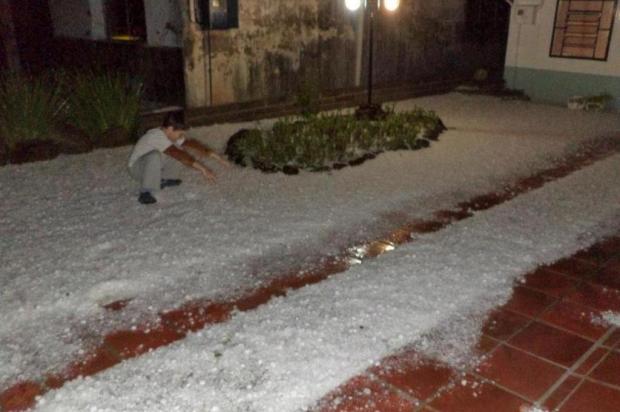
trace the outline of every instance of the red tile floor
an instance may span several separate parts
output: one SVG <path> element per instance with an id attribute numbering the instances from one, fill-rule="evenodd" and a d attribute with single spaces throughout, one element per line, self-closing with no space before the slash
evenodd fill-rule
<path id="1" fill-rule="evenodd" d="M 535 404 L 543 410 L 567 412 L 620 412 L 620 329 L 592 320 L 605 311 L 620 311 L 620 235 L 606 240 L 574 256 L 526 275 L 522 283 L 516 284 L 510 301 L 489 315 L 476 348 L 483 360 L 472 370 L 456 370 L 408 349 L 394 355 L 333 391 L 320 402 L 315 411 L 326 412 L 362 412 L 448 411 L 523 412 Z"/>

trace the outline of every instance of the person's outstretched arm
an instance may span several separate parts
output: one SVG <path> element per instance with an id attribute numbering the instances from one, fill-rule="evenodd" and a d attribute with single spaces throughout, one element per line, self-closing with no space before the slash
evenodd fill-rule
<path id="1" fill-rule="evenodd" d="M 181 146 L 185 149 L 189 149 L 195 152 L 202 157 L 210 157 L 216 160 L 223 165 L 230 166 L 230 164 L 227 160 L 223 158 L 214 151 L 210 149 L 203 144 L 197 140 L 192 138 L 186 138 L 185 142 Z"/>
<path id="2" fill-rule="evenodd" d="M 208 182 L 213 183 L 216 181 L 216 175 L 209 168 L 193 157 L 193 156 L 186 152 L 173 145 L 165 149 L 164 153 L 169 156 L 180 162 L 186 166 L 194 169 L 200 172 Z"/>

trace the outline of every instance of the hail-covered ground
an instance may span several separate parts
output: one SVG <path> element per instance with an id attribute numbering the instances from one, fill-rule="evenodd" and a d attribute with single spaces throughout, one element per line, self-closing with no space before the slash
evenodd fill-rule
<path id="1" fill-rule="evenodd" d="M 548 263 L 589 245 L 596 239 L 616 232 L 620 227 L 620 185 L 613 184 L 620 171 L 620 155 L 616 155 L 567 177 L 420 239 L 376 260 L 353 268 L 341 275 L 296 291 L 249 312 L 238 313 L 228 322 L 207 328 L 178 343 L 130 361 L 97 376 L 75 381 L 39 400 L 37 411 L 98 411 L 167 412 L 176 411 L 266 411 L 281 412 L 306 410 L 330 390 L 371 366 L 383 357 L 411 343 L 445 361 L 454 362 L 476 341 L 485 313 L 508 299 L 514 281 L 540 264 Z M 430 332 L 447 334 L 452 350 L 442 351 L 447 342 L 440 342 Z"/>
<path id="2" fill-rule="evenodd" d="M 405 220 L 428 217 L 434 211 L 494 190 L 546 167 L 585 140 L 619 133 L 620 118 L 613 114 L 583 113 L 529 103 L 452 94 L 400 102 L 396 109 L 419 106 L 436 110 L 450 129 L 426 150 L 387 153 L 361 166 L 330 173 L 302 173 L 298 176 L 270 175 L 249 169 L 216 167 L 219 183 L 209 186 L 190 170 L 182 171 L 183 185 L 160 192 L 157 205 L 146 207 L 137 203 L 137 188 L 125 170 L 130 148 L 106 150 L 39 163 L 0 168 L 0 228 L 0 387 L 62 367 L 95 344 L 103 333 L 153 319 L 158 312 L 196 298 L 224 298 L 254 287 L 292 267 L 308 265 L 355 242 L 372 237 Z M 74 383 L 45 397 L 41 407 L 53 410 L 175 410 L 236 410 L 279 411 L 304 409 L 331 388 L 403 344 L 414 341 L 453 361 L 468 357 L 441 347 L 452 339 L 474 341 L 477 326 L 485 310 L 506 299 L 513 279 L 536 265 L 565 256 L 607 234 L 618 220 L 620 160 L 615 156 L 516 199 L 322 283 L 302 289 L 252 312 L 236 314 L 229 323 L 212 327 L 173 346 L 124 364 L 95 378 Z M 192 130 L 191 134 L 221 150 L 227 138 L 240 128 L 256 126 L 248 123 L 220 125 Z M 109 313 L 102 306 L 121 299 L 133 299 L 124 311 Z"/>
<path id="3" fill-rule="evenodd" d="M 602 314 L 602 322 L 608 324 L 613 325 L 617 327 L 620 327 L 620 313 L 608 311 Z"/>

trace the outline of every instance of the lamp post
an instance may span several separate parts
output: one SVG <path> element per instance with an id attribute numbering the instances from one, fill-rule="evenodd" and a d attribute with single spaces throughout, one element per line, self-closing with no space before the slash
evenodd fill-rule
<path id="1" fill-rule="evenodd" d="M 390 12 L 396 11 L 400 4 L 400 0 L 345 0 L 345 6 L 351 11 L 356 11 L 363 7 L 364 9 L 369 28 L 368 41 L 368 68 L 367 91 L 367 103 L 360 106 L 356 112 L 357 118 L 368 118 L 373 119 L 381 117 L 384 115 L 381 105 L 372 104 L 373 66 L 374 38 L 374 18 L 377 11 L 382 8 Z"/>

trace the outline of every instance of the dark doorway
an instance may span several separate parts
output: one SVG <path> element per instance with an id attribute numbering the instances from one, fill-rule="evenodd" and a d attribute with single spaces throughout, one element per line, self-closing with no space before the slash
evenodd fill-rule
<path id="1" fill-rule="evenodd" d="M 511 6 L 504 0 L 467 0 L 466 7 L 466 16 L 465 39 L 469 43 L 480 50 L 486 63 L 486 68 L 490 70 L 492 76 L 497 76 L 502 77 L 505 60 L 509 28 Z"/>
<path id="2" fill-rule="evenodd" d="M 47 0 L 13 0 L 11 2 L 14 27 L 19 53 L 20 63 L 23 70 L 36 73 L 45 69 L 51 60 L 53 32 L 53 27 L 49 8 Z"/>

